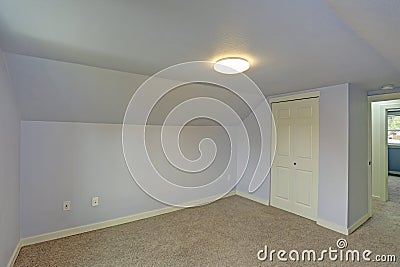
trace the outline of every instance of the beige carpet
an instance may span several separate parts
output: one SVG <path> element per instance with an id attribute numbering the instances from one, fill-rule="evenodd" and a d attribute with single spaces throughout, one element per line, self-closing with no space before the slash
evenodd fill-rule
<path id="1" fill-rule="evenodd" d="M 275 208 L 262 205 L 238 196 L 232 196 L 203 207 L 191 208 L 122 225 L 34 245 L 22 248 L 16 262 L 15 266 L 178 266 L 312 266 L 349 266 L 351 263 L 325 261 L 321 263 L 287 262 L 260 262 L 257 258 L 257 251 L 267 245 L 271 249 L 300 250 L 307 249 L 322 250 L 331 247 L 336 248 L 337 238 L 346 238 L 349 249 L 370 250 L 377 254 L 396 254 L 399 265 L 400 257 L 400 205 L 394 202 L 374 203 L 374 217 L 350 236 L 345 236 L 319 226 L 314 222 Z M 395 264 L 358 263 L 351 266 L 400 266 Z"/>
<path id="2" fill-rule="evenodd" d="M 388 197 L 389 201 L 395 202 L 400 204 L 400 176 L 393 176 L 389 175 L 388 180 Z"/>

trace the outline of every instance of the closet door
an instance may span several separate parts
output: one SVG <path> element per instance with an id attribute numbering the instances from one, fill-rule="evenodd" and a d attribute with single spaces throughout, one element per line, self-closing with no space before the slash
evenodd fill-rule
<path id="1" fill-rule="evenodd" d="M 315 220 L 317 215 L 318 161 L 318 149 L 319 135 L 318 126 L 319 122 L 318 109 L 318 98 L 312 98 L 276 103 L 271 104 L 276 127 L 276 152 L 271 172 L 271 205 L 288 211 L 310 219 Z"/>

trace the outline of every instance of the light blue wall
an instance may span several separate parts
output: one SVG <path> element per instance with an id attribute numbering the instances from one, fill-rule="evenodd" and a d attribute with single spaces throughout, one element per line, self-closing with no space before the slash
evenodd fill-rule
<path id="1" fill-rule="evenodd" d="M 400 173 L 400 146 L 389 146 L 388 151 L 388 168 L 389 172 L 396 172 Z"/>
<path id="2" fill-rule="evenodd" d="M 368 168 L 370 168 L 368 164 L 368 102 L 367 93 L 363 90 L 350 86 L 349 93 L 349 183 L 348 194 L 349 200 L 348 223 L 348 227 L 350 227 L 363 217 L 368 214 L 368 204 L 369 200 L 368 185 Z"/>
<path id="3" fill-rule="evenodd" d="M 249 185 L 256 167 L 260 154 L 261 150 L 261 137 L 258 125 L 254 115 L 250 114 L 244 121 L 244 124 L 248 132 L 250 144 L 250 156 L 248 165 L 244 174 L 237 186 L 236 189 L 239 193 L 248 195 L 254 198 L 256 198 L 264 202 L 269 202 L 270 178 L 270 173 L 265 178 L 265 180 L 261 186 L 253 193 L 249 193 Z M 246 160 L 244 151 L 245 151 L 243 142 L 238 142 L 237 165 L 244 164 L 245 160 Z M 270 155 L 271 137 L 271 131 L 265 131 L 268 133 L 267 136 L 263 136 L 263 140 L 265 145 L 265 149 L 264 153 L 269 156 Z M 269 125 L 271 125 L 272 117 L 268 117 Z M 262 164 L 270 165 L 268 161 Z M 263 105 L 257 108 L 265 107 Z M 270 162 L 270 157 L 268 157 L 268 158 Z"/>
<path id="4" fill-rule="evenodd" d="M 7 266 L 11 256 L 19 241 L 19 150 L 19 139 L 20 117 L 14 97 L 8 75 L 5 61 L 1 49 L 0 51 L 0 266 Z"/>
<path id="5" fill-rule="evenodd" d="M 21 129 L 21 237 L 25 238 L 56 231 L 156 210 L 167 206 L 147 195 L 133 180 L 126 166 L 122 151 L 120 124 L 50 122 L 27 122 L 23 121 Z M 204 184 L 211 178 L 216 178 L 226 166 L 226 162 L 217 157 L 228 158 L 230 151 L 229 143 L 221 127 L 201 126 L 190 126 L 182 131 L 181 146 L 185 147 L 184 152 L 198 152 L 198 141 L 200 137 L 209 136 L 214 140 L 218 147 L 218 154 L 212 166 L 204 172 L 199 174 L 194 182 L 198 184 Z M 153 156 L 153 162 L 161 174 L 172 172 L 170 165 L 161 162 L 165 160 L 157 144 L 151 142 L 149 146 L 149 154 Z M 137 143 L 130 148 L 124 148 L 134 150 L 143 140 L 141 127 L 137 127 L 130 137 Z M 160 137 L 161 126 L 150 126 L 146 131 L 151 136 Z M 67 212 L 62 211 L 62 204 L 64 200 L 71 200 L 71 210 Z M 180 182 L 188 176 L 175 170 L 176 176 L 169 178 Z M 225 193 L 225 187 L 221 187 L 209 192 L 209 196 Z M 90 206 L 92 196 L 99 196 L 99 206 L 95 207 Z M 204 198 L 194 194 L 190 196 L 192 201 Z M 133 156 L 143 158 L 143 154 L 137 153 Z M 231 174 L 236 172 L 236 164 L 234 164 Z M 173 196 L 182 199 L 181 194 Z M 186 155 L 192 159 L 193 154 Z M 148 176 L 153 175 L 150 171 Z"/>
<path id="6" fill-rule="evenodd" d="M 348 168 L 349 130 L 348 126 L 349 122 L 349 99 L 348 84 L 344 84 L 320 89 L 320 134 L 319 157 L 318 206 L 318 219 L 343 227 L 347 227 L 348 197 Z"/>
<path id="7" fill-rule="evenodd" d="M 120 126 L 104 124 L 37 122 L 24 122 L 22 130 L 21 205 L 22 222 L 21 227 L 22 238 L 82 225 L 93 223 L 165 207 L 162 204 L 150 198 L 134 184 L 127 171 L 120 149 Z M 349 91 L 348 84 L 314 89 L 320 91 L 320 121 L 319 184 L 318 219 L 344 227 L 348 227 L 349 196 L 349 101 Z M 263 184 L 252 196 L 269 202 L 269 176 Z M 257 131 L 250 130 L 251 142 L 255 154 L 259 153 L 260 138 Z M 237 187 L 237 191 L 247 193 L 250 177 L 247 173 Z M 72 210 L 69 214 L 61 211 L 61 204 L 63 200 L 72 200 Z M 96 208 L 90 207 L 90 196 L 100 195 L 100 206 Z M 251 116 L 244 121 L 250 128 L 255 126 Z M 241 161 L 240 141 L 238 144 L 237 161 L 239 165 Z M 255 167 L 254 154 L 250 161 L 250 169 Z M 266 143 L 270 144 L 270 136 L 266 136 Z"/>

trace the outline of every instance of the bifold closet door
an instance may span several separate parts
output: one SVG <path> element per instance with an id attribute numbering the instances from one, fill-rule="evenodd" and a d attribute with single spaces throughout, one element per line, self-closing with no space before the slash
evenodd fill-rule
<path id="1" fill-rule="evenodd" d="M 319 118 L 319 98 L 304 99 L 274 103 L 271 105 L 276 126 L 276 151 L 271 173 L 271 205 L 288 211 L 310 219 L 315 220 L 317 215 L 318 181 L 318 166 Z"/>

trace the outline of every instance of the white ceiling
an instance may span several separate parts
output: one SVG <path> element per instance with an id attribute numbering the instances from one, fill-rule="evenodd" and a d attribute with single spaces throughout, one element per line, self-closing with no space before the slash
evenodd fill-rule
<path id="1" fill-rule="evenodd" d="M 0 0 L 0 47 L 9 54 L 7 58 L 14 81 L 21 79 L 21 75 L 32 78 L 49 75 L 45 71 L 33 70 L 35 57 L 55 60 L 145 75 L 151 75 L 162 69 L 175 64 L 195 60 L 212 60 L 224 56 L 246 56 L 253 64 L 247 74 L 260 86 L 265 96 L 348 82 L 367 90 L 375 90 L 383 84 L 391 83 L 400 86 L 400 55 L 398 47 L 400 40 L 400 0 L 254 0 L 250 1 L 236 0 L 204 0 L 200 1 L 182 0 L 159 1 L 59 0 Z M 117 95 L 109 102 L 110 92 L 99 92 L 94 101 L 84 101 L 86 95 L 97 92 L 71 84 L 59 85 L 60 74 L 49 77 L 57 88 L 63 87 L 67 98 L 40 88 L 31 89 L 29 78 L 15 85 L 18 101 L 25 104 L 32 100 L 32 91 L 36 90 L 35 97 L 45 99 L 29 105 L 21 105 L 24 119 L 88 121 L 103 121 L 96 115 L 73 115 L 79 110 L 87 110 L 97 114 L 100 102 L 109 108 L 110 115 L 132 92 L 124 90 L 111 92 Z M 72 114 L 52 116 L 53 107 L 67 106 Z M 106 121 L 120 121 L 120 112 L 108 116 Z M 112 80 L 130 75 L 114 71 Z M 74 99 L 75 107 L 69 106 L 65 99 Z M 27 55 L 33 57 L 20 57 L 11 54 Z"/>

